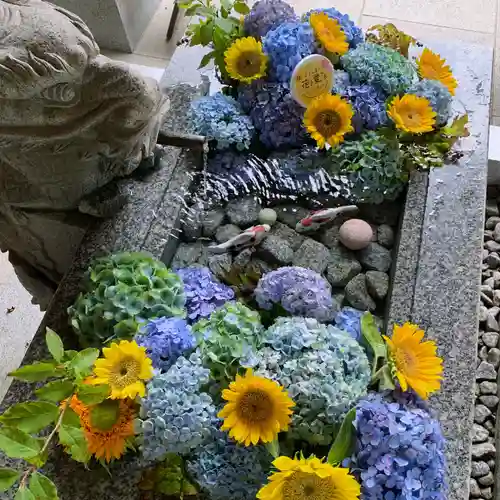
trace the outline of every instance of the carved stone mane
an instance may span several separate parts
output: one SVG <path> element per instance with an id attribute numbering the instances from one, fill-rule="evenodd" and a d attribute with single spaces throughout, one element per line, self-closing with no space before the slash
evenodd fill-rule
<path id="1" fill-rule="evenodd" d="M 0 249 L 11 251 L 53 283 L 57 283 L 70 265 L 75 250 L 80 242 L 87 219 L 78 212 L 85 199 L 116 178 L 127 175 L 135 169 L 142 159 L 152 154 L 159 128 L 166 110 L 166 104 L 155 81 L 131 73 L 126 66 L 100 55 L 98 46 L 88 28 L 80 18 L 66 10 L 40 0 L 0 0 Z"/>

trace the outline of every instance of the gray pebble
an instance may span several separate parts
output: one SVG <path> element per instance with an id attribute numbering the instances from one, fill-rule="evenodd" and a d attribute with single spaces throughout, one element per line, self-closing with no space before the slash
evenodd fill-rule
<path id="1" fill-rule="evenodd" d="M 491 348 L 488 353 L 487 360 L 490 364 L 491 363 L 497 370 L 500 365 L 500 349 L 496 348 Z"/>
<path id="2" fill-rule="evenodd" d="M 496 465 L 496 463 L 494 459 L 491 459 L 487 461 L 488 467 L 491 469 L 489 470 L 494 470 Z"/>
<path id="3" fill-rule="evenodd" d="M 345 299 L 350 305 L 358 309 L 372 311 L 376 308 L 376 304 L 370 296 L 367 289 L 365 275 L 359 274 L 349 282 L 345 288 Z"/>
<path id="4" fill-rule="evenodd" d="M 218 209 L 212 210 L 206 212 L 202 218 L 203 232 L 203 236 L 208 237 L 214 236 L 216 232 L 219 227 L 223 223 L 225 216 L 225 211 L 222 209 Z"/>
<path id="5" fill-rule="evenodd" d="M 500 328 L 498 323 L 494 316 L 488 314 L 486 322 L 486 330 L 489 332 L 499 332 Z"/>
<path id="6" fill-rule="evenodd" d="M 493 299 L 491 305 L 496 306 L 500 306 L 500 290 L 494 290 L 493 297 Z M 481 294 L 482 297 L 485 294 Z"/>
<path id="7" fill-rule="evenodd" d="M 471 448 L 472 459 L 483 459 L 493 457 L 495 456 L 496 450 L 495 446 L 491 443 L 483 443 L 479 444 L 473 444 Z"/>
<path id="8" fill-rule="evenodd" d="M 492 473 L 490 472 L 488 472 L 488 473 L 486 476 L 482 477 L 477 480 L 480 485 L 485 487 L 492 486 L 494 483 L 494 477 Z"/>
<path id="9" fill-rule="evenodd" d="M 481 426 L 476 423 L 474 423 L 472 429 L 471 438 L 472 436 L 472 442 L 475 443 L 481 443 L 487 441 L 489 434 L 488 430 Z"/>
<path id="10" fill-rule="evenodd" d="M 232 258 L 230 253 L 225 253 L 223 254 L 213 255 L 209 257 L 208 261 L 208 265 L 210 269 L 213 273 L 218 279 L 222 279 L 230 272 L 232 263 Z"/>
<path id="11" fill-rule="evenodd" d="M 378 227 L 377 232 L 377 237 L 378 243 L 387 248 L 392 248 L 394 241 L 394 232 L 391 226 L 383 224 Z"/>
<path id="12" fill-rule="evenodd" d="M 392 226 L 396 226 L 397 223 L 402 210 L 400 204 L 396 202 L 384 202 L 377 205 L 362 205 L 359 207 L 361 212 L 362 218 L 366 218 L 366 220 L 378 224 L 386 224 Z"/>
<path id="13" fill-rule="evenodd" d="M 478 353 L 478 358 L 483 361 L 485 361 L 487 360 L 488 350 L 486 346 L 482 346 L 484 347 L 481 347 Z"/>
<path id="14" fill-rule="evenodd" d="M 470 491 L 470 496 L 473 498 L 479 498 L 481 494 L 480 489 L 475 479 L 471 478 L 469 479 Z"/>
<path id="15" fill-rule="evenodd" d="M 479 397 L 479 401 L 484 405 L 490 409 L 493 410 L 495 409 L 498 403 L 499 399 L 496 395 L 484 395 Z"/>
<path id="16" fill-rule="evenodd" d="M 472 477 L 476 478 L 484 476 L 490 472 L 490 469 L 487 463 L 483 461 L 476 461 L 478 462 L 473 461 L 471 464 L 471 473 Z"/>
<path id="17" fill-rule="evenodd" d="M 486 215 L 489 217 L 495 216 L 499 216 L 499 211 L 498 206 L 496 202 L 496 200 L 487 200 L 486 205 Z"/>
<path id="18" fill-rule="evenodd" d="M 295 231 L 286 225 L 276 221 L 271 230 L 270 234 L 278 237 L 287 242 L 287 243 L 293 250 L 297 250 L 303 242 L 305 238 Z"/>
<path id="19" fill-rule="evenodd" d="M 489 431 L 490 435 L 494 434 L 495 426 L 492 420 L 486 420 L 483 425 L 483 427 Z M 490 439 L 491 438 L 488 438 L 488 443 Z M 495 417 L 494 414 L 493 417 Z"/>
<path id="20" fill-rule="evenodd" d="M 188 267 L 196 265 L 201 266 L 206 266 L 208 259 L 206 248 L 200 241 L 195 243 L 182 243 L 179 245 L 171 263 L 171 268 L 179 268 Z"/>
<path id="21" fill-rule="evenodd" d="M 489 230 L 493 230 L 500 221 L 500 217 L 496 216 L 492 216 L 487 219 L 485 225 L 485 229 Z"/>
<path id="22" fill-rule="evenodd" d="M 364 268 L 377 271 L 386 272 L 390 269 L 392 261 L 391 251 L 376 243 L 371 242 L 367 247 L 358 252 L 358 258 Z"/>
<path id="23" fill-rule="evenodd" d="M 235 257 L 233 261 L 234 265 L 243 268 L 249 263 L 252 257 L 254 252 L 254 248 L 248 248 L 244 249 Z"/>
<path id="24" fill-rule="evenodd" d="M 241 233 L 242 231 L 238 226 L 231 224 L 221 226 L 216 230 L 215 237 L 218 243 L 223 243 L 227 241 Z"/>
<path id="25" fill-rule="evenodd" d="M 295 253 L 292 261 L 294 266 L 297 266 L 311 269 L 321 274 L 326 268 L 330 260 L 330 252 L 324 245 L 309 238 L 306 239 Z"/>
<path id="26" fill-rule="evenodd" d="M 493 489 L 489 487 L 480 490 L 481 495 L 480 495 L 482 499 L 487 500 L 491 500 L 493 497 L 492 490 Z"/>
<path id="27" fill-rule="evenodd" d="M 268 235 L 262 242 L 258 248 L 258 254 L 266 260 L 270 260 L 281 265 L 285 265 L 290 263 L 294 257 L 294 253 L 291 247 L 287 243 L 286 241 L 276 236 Z"/>
<path id="28" fill-rule="evenodd" d="M 476 376 L 476 380 L 485 380 L 496 381 L 497 377 L 496 371 L 493 365 L 485 361 L 482 361 L 477 369 Z"/>
<path id="29" fill-rule="evenodd" d="M 493 382 L 485 381 L 479 384 L 479 386 L 481 394 L 492 394 L 496 395 L 498 390 L 497 382 Z"/>
<path id="30" fill-rule="evenodd" d="M 187 242 L 195 241 L 202 236 L 202 216 L 201 212 L 195 210 L 191 213 L 189 213 L 189 218 L 187 214 L 182 218 L 181 223 L 182 236 L 184 240 L 189 241 Z"/>
<path id="31" fill-rule="evenodd" d="M 493 237 L 496 242 L 500 242 L 500 223 L 498 223 L 495 227 L 494 231 L 493 232 Z"/>
<path id="32" fill-rule="evenodd" d="M 368 271 L 366 274 L 366 283 L 368 291 L 373 298 L 377 300 L 383 300 L 387 295 L 389 287 L 389 276 L 385 273 L 378 271 Z"/>
<path id="33" fill-rule="evenodd" d="M 496 318 L 497 318 L 498 315 L 500 311 L 500 307 L 496 306 L 492 306 L 494 307 L 489 308 L 488 313 L 489 314 Z"/>
<path id="34" fill-rule="evenodd" d="M 486 346 L 492 348 L 497 346 L 499 338 L 499 334 L 494 332 L 485 332 L 487 333 L 483 333 L 482 338 Z"/>
<path id="35" fill-rule="evenodd" d="M 487 249 L 483 249 L 482 252 L 482 260 L 485 261 L 489 254 L 489 251 Z"/>
<path id="36" fill-rule="evenodd" d="M 500 243 L 497 242 L 493 240 L 491 240 L 485 242 L 484 247 L 486 249 L 490 252 L 499 252 L 500 250 Z"/>
<path id="37" fill-rule="evenodd" d="M 339 246 L 339 234 L 340 226 L 337 222 L 331 227 L 327 229 L 320 233 L 319 239 L 323 244 L 329 248 L 334 248 Z"/>
<path id="38" fill-rule="evenodd" d="M 494 252 L 491 252 L 485 260 L 485 262 L 490 268 L 495 269 L 500 265 L 500 258 L 498 254 Z"/>
<path id="39" fill-rule="evenodd" d="M 481 322 L 485 322 L 487 318 L 488 310 L 485 306 L 481 304 L 479 308 L 479 321 Z"/>
<path id="40" fill-rule="evenodd" d="M 493 277 L 490 277 L 483 281 L 483 285 L 486 285 L 492 289 L 495 287 L 495 281 Z"/>
<path id="41" fill-rule="evenodd" d="M 485 230 L 483 236 L 484 242 L 491 241 L 493 238 L 493 231 L 489 230 Z"/>
<path id="42" fill-rule="evenodd" d="M 480 287 L 480 292 L 481 292 L 491 298 L 493 298 L 493 288 L 485 284 L 482 284 Z"/>
<path id="43" fill-rule="evenodd" d="M 244 198 L 230 201 L 225 209 L 230 222 L 244 229 L 246 229 L 258 222 L 258 218 L 261 207 L 260 203 L 253 197 L 249 196 Z"/>
<path id="44" fill-rule="evenodd" d="M 488 417 L 492 415 L 491 410 L 484 405 L 480 404 L 475 406 L 474 415 L 474 421 L 479 424 L 482 424 Z"/>
<path id="45" fill-rule="evenodd" d="M 333 257 L 329 265 L 327 267 L 326 275 L 328 280 L 333 287 L 344 287 L 354 277 L 361 272 L 362 268 L 360 263 L 355 259 L 342 256 Z"/>

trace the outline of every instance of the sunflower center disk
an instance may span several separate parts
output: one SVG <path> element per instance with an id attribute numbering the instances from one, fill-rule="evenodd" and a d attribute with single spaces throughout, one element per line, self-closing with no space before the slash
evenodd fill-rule
<path id="1" fill-rule="evenodd" d="M 395 353 L 395 359 L 397 368 L 406 373 L 410 372 L 414 369 L 415 365 L 415 360 L 414 356 L 410 353 L 401 349 L 397 349 Z"/>
<path id="2" fill-rule="evenodd" d="M 321 478 L 315 474 L 300 472 L 295 472 L 286 482 L 283 491 L 283 497 L 287 500 L 329 500 L 335 498 L 335 487 L 332 480 L 329 478 Z"/>
<path id="3" fill-rule="evenodd" d="M 259 390 L 254 390 L 246 393 L 241 399 L 239 407 L 239 413 L 241 418 L 249 422 L 261 422 L 267 420 L 272 413 L 273 405 L 269 395 L 263 391 Z"/>
<path id="4" fill-rule="evenodd" d="M 141 368 L 140 362 L 133 358 L 124 358 L 118 362 L 112 371 L 109 378 L 110 380 L 110 384 L 119 388 L 123 388 L 127 386 L 132 384 L 138 380 Z"/>
<path id="5" fill-rule="evenodd" d="M 320 112 L 314 119 L 314 124 L 319 133 L 324 137 L 329 137 L 338 133 L 341 127 L 341 118 L 337 112 L 330 110 Z"/>
<path id="6" fill-rule="evenodd" d="M 252 52 L 242 52 L 239 57 L 237 61 L 237 67 L 238 71 L 242 76 L 246 77 L 250 77 L 260 72 L 261 62 L 261 57 L 258 53 Z"/>

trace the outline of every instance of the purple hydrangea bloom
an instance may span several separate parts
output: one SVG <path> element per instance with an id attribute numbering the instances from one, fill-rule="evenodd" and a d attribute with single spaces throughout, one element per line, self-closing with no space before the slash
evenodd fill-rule
<path id="1" fill-rule="evenodd" d="M 151 358 L 154 368 L 164 371 L 168 370 L 176 361 L 179 357 L 194 348 L 195 339 L 187 322 L 181 318 L 173 317 L 171 318 L 161 318 L 150 320 L 140 331 L 135 338 L 136 342 L 141 346 L 146 348 L 148 356 Z"/>
<path id="2" fill-rule="evenodd" d="M 356 26 L 347 14 L 343 14 L 334 8 L 318 9 L 313 9 L 304 15 L 304 20 L 308 22 L 311 13 L 323 12 L 327 14 L 329 17 L 338 21 L 342 29 L 346 35 L 346 38 L 351 48 L 355 48 L 356 46 L 364 41 L 364 37 L 362 29 Z"/>
<path id="3" fill-rule="evenodd" d="M 282 0 L 258 0 L 253 6 L 251 10 L 244 20 L 244 27 L 245 33 L 258 39 L 266 35 L 272 29 L 286 22 L 298 21 L 298 18 L 293 8 L 287 3 Z"/>
<path id="4" fill-rule="evenodd" d="M 387 95 L 379 89 L 369 84 L 364 84 L 360 85 L 352 85 L 344 88 L 340 94 L 350 100 L 354 110 L 354 114 L 352 122 L 356 133 L 360 133 L 365 129 L 374 130 L 385 125 L 388 121 L 388 117 L 386 111 L 386 105 Z"/>
<path id="5" fill-rule="evenodd" d="M 303 125 L 304 109 L 294 100 L 289 91 L 284 85 L 276 83 L 269 83 L 258 79 L 249 85 L 240 86 L 238 100 L 242 107 L 249 115 L 255 128 L 259 131 L 262 143 L 269 148 L 276 149 L 284 146 L 289 147 L 299 147 L 307 140 L 308 135 Z"/>
<path id="6" fill-rule="evenodd" d="M 312 270 L 299 267 L 283 267 L 277 270 L 267 273 L 261 278 L 255 291 L 255 297 L 259 306 L 268 310 L 272 308 L 274 304 L 280 304 L 290 315 L 314 318 L 322 322 L 331 322 L 334 312 L 334 304 L 329 283 L 320 275 Z"/>
<path id="7" fill-rule="evenodd" d="M 175 270 L 176 274 L 181 278 L 184 284 L 184 291 L 186 298 L 186 302 L 187 316 L 193 323 L 202 318 L 208 318 L 212 312 L 221 307 L 227 302 L 234 299 L 234 292 L 232 288 L 215 280 L 209 268 L 191 267 Z"/>
<path id="8" fill-rule="evenodd" d="M 444 439 L 438 421 L 434 419 L 423 409 L 385 400 L 379 393 L 361 401 L 357 404 L 355 425 L 357 438 L 356 451 L 352 459 L 351 467 L 360 480 L 362 487 L 362 497 L 367 500 L 378 500 L 382 499 L 393 500 L 445 500 L 446 496 L 445 474 Z"/>
<path id="9" fill-rule="evenodd" d="M 358 310 L 351 307 L 344 307 L 337 313 L 334 319 L 334 323 L 339 329 L 344 331 L 348 333 L 354 339 L 359 341 L 361 336 L 361 319 L 364 313 L 363 311 Z"/>
<path id="10" fill-rule="evenodd" d="M 269 31 L 263 39 L 263 47 L 264 51 L 269 57 L 269 80 L 282 83 L 288 87 L 293 70 L 298 63 L 305 57 L 312 54 L 315 50 L 315 39 L 313 31 L 309 23 L 291 22 L 287 22 Z"/>

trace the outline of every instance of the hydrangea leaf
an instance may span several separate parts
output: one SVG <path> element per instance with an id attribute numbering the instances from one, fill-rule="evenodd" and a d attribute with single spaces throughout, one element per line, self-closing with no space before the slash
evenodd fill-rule
<path id="1" fill-rule="evenodd" d="M 382 337 L 371 313 L 366 312 L 361 319 L 361 332 L 363 340 L 369 347 L 373 355 L 372 366 L 372 377 L 384 363 L 387 357 L 387 349 Z"/>
<path id="2" fill-rule="evenodd" d="M 350 456 L 353 447 L 355 435 L 355 430 L 353 423 L 356 417 L 356 409 L 352 408 L 346 415 L 343 421 L 339 431 L 330 449 L 327 460 L 331 465 L 338 465 L 346 458 Z"/>

